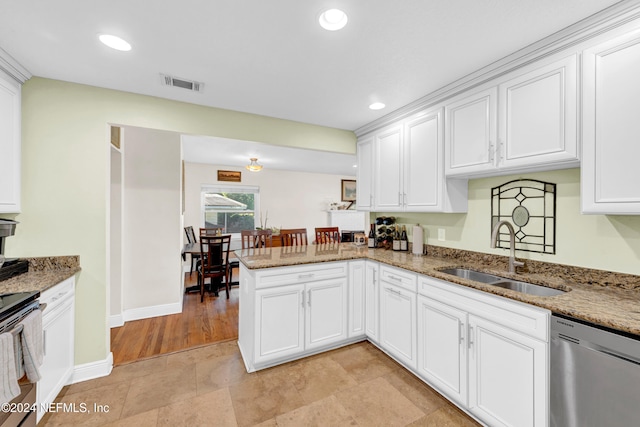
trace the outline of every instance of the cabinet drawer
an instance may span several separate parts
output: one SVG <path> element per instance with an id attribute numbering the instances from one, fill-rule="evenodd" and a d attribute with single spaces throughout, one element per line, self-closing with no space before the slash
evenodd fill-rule
<path id="1" fill-rule="evenodd" d="M 46 317 L 50 313 L 58 306 L 62 304 L 66 301 L 73 298 L 75 291 L 74 287 L 75 281 L 75 277 L 71 277 L 42 292 L 39 299 L 40 303 L 48 304 L 47 305 L 42 315 Z"/>
<path id="2" fill-rule="evenodd" d="M 408 290 L 412 292 L 417 292 L 417 275 L 408 271 L 386 266 L 381 264 L 380 271 L 380 280 L 390 283 Z"/>
<path id="3" fill-rule="evenodd" d="M 450 305 L 530 336 L 548 342 L 549 318 L 550 313 L 548 310 L 487 293 L 426 276 L 420 276 L 418 289 L 420 294 Z"/>
<path id="4" fill-rule="evenodd" d="M 260 271 L 256 274 L 256 289 L 266 288 L 285 285 L 307 283 L 322 280 L 343 277 L 347 277 L 347 262 L 339 262 L 337 263 L 323 263 L 321 267 L 317 264 L 306 266 L 277 268 Z"/>

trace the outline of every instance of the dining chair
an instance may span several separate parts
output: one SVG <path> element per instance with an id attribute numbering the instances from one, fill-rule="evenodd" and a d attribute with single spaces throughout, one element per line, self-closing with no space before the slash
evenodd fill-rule
<path id="1" fill-rule="evenodd" d="M 192 226 L 188 226 L 184 228 L 188 244 L 197 244 L 197 240 L 196 237 L 195 232 Z M 191 257 L 190 276 L 194 270 L 194 266 L 200 258 L 200 253 L 191 253 Z"/>
<path id="2" fill-rule="evenodd" d="M 297 229 L 281 229 L 280 232 L 281 246 L 299 246 L 308 245 L 307 234 L 306 228 L 299 228 Z"/>
<path id="3" fill-rule="evenodd" d="M 241 230 L 242 249 L 257 248 L 268 247 L 272 247 L 272 230 Z"/>
<path id="4" fill-rule="evenodd" d="M 339 243 L 340 239 L 339 228 L 337 227 L 315 227 L 315 238 L 316 244 L 335 243 Z"/>
<path id="5" fill-rule="evenodd" d="M 225 284 L 227 300 L 229 298 L 230 274 L 229 257 L 231 235 L 226 235 L 224 236 L 201 236 L 200 241 L 201 261 L 198 268 L 198 283 L 200 287 L 201 303 L 204 299 L 205 283 L 206 279 L 209 278 L 211 287 L 217 296 L 221 284 Z"/>

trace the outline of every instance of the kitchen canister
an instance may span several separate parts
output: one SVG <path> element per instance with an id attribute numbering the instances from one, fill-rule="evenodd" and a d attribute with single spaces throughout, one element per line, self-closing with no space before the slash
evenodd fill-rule
<path id="1" fill-rule="evenodd" d="M 422 227 L 417 223 L 413 228 L 413 233 L 412 231 L 413 239 L 413 244 L 412 253 L 415 255 L 422 255 L 423 253 L 424 235 L 424 231 Z"/>

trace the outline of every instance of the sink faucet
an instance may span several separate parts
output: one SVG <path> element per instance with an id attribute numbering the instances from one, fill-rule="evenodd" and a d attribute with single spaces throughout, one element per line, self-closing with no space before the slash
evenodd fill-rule
<path id="1" fill-rule="evenodd" d="M 509 265 L 509 273 L 516 273 L 516 267 L 520 266 L 524 266 L 524 262 L 516 261 L 515 258 L 515 232 L 513 227 L 509 221 L 503 220 L 496 223 L 492 230 L 491 239 L 491 248 L 496 248 L 498 239 L 499 231 L 502 225 L 506 225 L 508 229 L 509 233 L 510 248 Z"/>

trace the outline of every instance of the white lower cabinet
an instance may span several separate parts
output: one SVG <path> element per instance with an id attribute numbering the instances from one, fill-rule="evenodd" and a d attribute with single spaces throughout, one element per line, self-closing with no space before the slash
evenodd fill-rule
<path id="1" fill-rule="evenodd" d="M 420 294 L 418 301 L 418 376 L 489 426 L 543 427 L 548 425 L 548 339 L 549 311 L 427 277 L 420 277 L 418 287 Z"/>
<path id="2" fill-rule="evenodd" d="M 44 352 L 43 363 L 40 369 L 41 378 L 37 386 L 37 398 L 38 408 L 37 421 L 45 414 L 42 410 L 43 405 L 52 403 L 63 387 L 69 383 L 74 369 L 74 335 L 75 279 L 72 277 L 43 292 L 39 299 L 41 304 L 47 304 L 43 312 L 43 348 Z"/>
<path id="3" fill-rule="evenodd" d="M 334 347 L 348 341 L 348 264 L 344 262 L 300 267 L 289 267 L 260 270 L 248 270 L 241 264 L 241 280 L 239 345 L 248 370 L 253 371 L 310 354 L 320 349 Z M 364 330 L 360 335 L 360 339 L 364 338 Z"/>
<path id="4" fill-rule="evenodd" d="M 476 316 L 469 315 L 469 347 L 469 410 L 479 418 L 493 426 L 506 426 L 523 427 L 544 426 L 548 424 L 548 414 L 546 408 L 547 343 L 532 338 Z"/>
<path id="5" fill-rule="evenodd" d="M 379 300 L 380 296 L 379 287 L 379 267 L 378 263 L 370 261 L 365 261 L 365 332 L 368 339 L 375 343 L 379 343 Z"/>
<path id="6" fill-rule="evenodd" d="M 445 394 L 452 400 L 462 405 L 467 405 L 467 371 L 466 367 L 467 351 L 467 346 L 465 337 L 467 325 L 467 313 L 424 296 L 418 295 L 418 364 L 417 368 L 418 374 Z"/>
<path id="7" fill-rule="evenodd" d="M 348 337 L 365 336 L 365 309 L 367 280 L 366 273 L 366 261 L 354 261 L 349 263 L 348 303 L 349 304 L 348 315 Z"/>
<path id="8" fill-rule="evenodd" d="M 381 348 L 389 353 L 406 366 L 411 369 L 415 370 L 417 361 L 416 334 L 417 319 L 416 314 L 416 300 L 417 296 L 415 291 L 416 275 L 403 270 L 382 266 L 380 270 L 380 340 L 379 344 Z"/>

